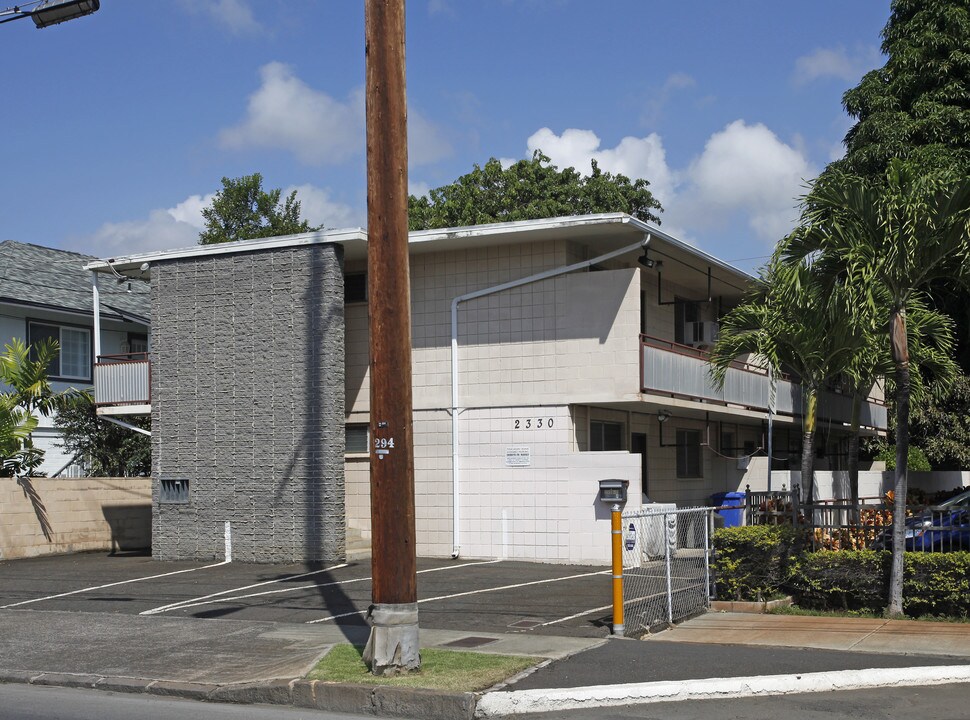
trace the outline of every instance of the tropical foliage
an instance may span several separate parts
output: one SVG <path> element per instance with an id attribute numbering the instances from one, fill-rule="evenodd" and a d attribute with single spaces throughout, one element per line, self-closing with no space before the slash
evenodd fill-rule
<path id="1" fill-rule="evenodd" d="M 560 170 L 540 151 L 536 151 L 531 159 L 518 161 L 505 169 L 495 157 L 452 183 L 431 190 L 427 196 L 409 196 L 409 226 L 411 230 L 418 230 L 607 212 L 623 212 L 643 220 L 659 223 L 660 204 L 648 189 L 649 183 L 643 179 L 631 180 L 623 175 L 603 172 L 593 159 L 590 174 L 586 177 L 572 168 Z"/>
<path id="2" fill-rule="evenodd" d="M 61 433 L 61 444 L 69 454 L 84 457 L 87 473 L 92 476 L 123 477 L 149 474 L 151 470 L 151 450 L 149 437 L 106 421 L 97 416 L 92 397 L 86 393 L 79 393 L 60 404 L 54 423 Z M 132 417 L 126 420 L 147 430 L 151 427 L 148 419 Z"/>
<path id="3" fill-rule="evenodd" d="M 30 347 L 15 337 L 0 356 L 0 383 L 9 389 L 0 394 L 0 476 L 34 475 L 44 458 L 43 450 L 34 446 L 32 435 L 38 424 L 38 416 L 49 416 L 64 399 L 75 394 L 74 390 L 58 393 L 53 391 L 48 380 L 47 369 L 60 350 L 56 341 L 50 339 Z"/>
<path id="4" fill-rule="evenodd" d="M 262 189 L 263 177 L 258 173 L 234 179 L 222 178 L 222 189 L 216 193 L 211 205 L 202 209 L 205 227 L 200 234 L 199 243 L 203 245 L 308 232 L 319 229 L 301 218 L 301 204 L 294 189 L 281 203 L 281 190 L 277 188 L 267 192 Z"/>
<path id="5" fill-rule="evenodd" d="M 892 161 L 881 183 L 853 175 L 834 174 L 811 190 L 800 226 L 783 252 L 789 263 L 800 265 L 809 260 L 821 275 L 839 279 L 857 290 L 860 303 L 872 311 L 882 311 L 889 328 L 889 345 L 893 358 L 896 408 L 896 460 L 894 544 L 895 548 L 888 615 L 902 614 L 902 553 L 907 482 L 911 388 L 910 352 L 906 316 L 920 290 L 936 279 L 964 278 L 970 270 L 970 181 L 944 173 L 925 173 L 910 163 Z"/>

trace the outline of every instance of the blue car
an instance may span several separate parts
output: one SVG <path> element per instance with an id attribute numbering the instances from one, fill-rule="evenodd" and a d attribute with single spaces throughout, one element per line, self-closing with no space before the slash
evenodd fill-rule
<path id="1" fill-rule="evenodd" d="M 970 491 L 965 491 L 935 506 L 930 507 L 919 513 L 905 520 L 905 550 L 910 551 L 970 551 Z M 872 544 L 873 549 L 891 549 L 893 545 L 892 529 L 888 528 Z"/>

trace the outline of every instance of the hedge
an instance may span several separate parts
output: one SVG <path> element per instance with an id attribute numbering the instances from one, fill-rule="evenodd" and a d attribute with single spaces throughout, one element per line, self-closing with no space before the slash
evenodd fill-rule
<path id="1" fill-rule="evenodd" d="M 711 567 L 719 600 L 760 600 L 776 593 L 791 594 L 798 606 L 809 609 L 853 611 L 881 614 L 886 607 L 891 564 L 891 552 L 866 550 L 801 552 L 796 542 L 797 538 L 792 528 L 783 526 L 752 526 L 717 530 L 713 536 L 715 552 Z M 970 552 L 938 553 L 908 552 L 905 556 L 903 597 L 905 613 L 912 617 L 927 616 L 970 617 Z"/>
<path id="2" fill-rule="evenodd" d="M 750 601 L 766 599 L 779 592 L 790 573 L 789 565 L 793 554 L 792 548 L 796 538 L 796 531 L 789 525 L 758 525 L 716 529 L 713 535 L 714 554 L 711 565 L 718 599 Z"/>

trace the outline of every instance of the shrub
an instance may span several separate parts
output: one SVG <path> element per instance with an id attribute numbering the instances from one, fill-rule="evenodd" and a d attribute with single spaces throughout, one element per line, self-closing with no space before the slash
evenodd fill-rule
<path id="1" fill-rule="evenodd" d="M 886 604 L 891 553 L 887 551 L 860 550 L 854 551 L 823 551 L 804 554 L 787 580 L 786 587 L 800 607 L 808 609 L 855 611 L 879 613 Z"/>
<path id="2" fill-rule="evenodd" d="M 966 617 L 970 614 L 970 553 L 966 552 L 948 553 L 907 553 L 905 557 L 903 597 L 905 613 L 915 617 L 927 615 Z"/>
<path id="3" fill-rule="evenodd" d="M 790 525 L 760 525 L 717 529 L 712 537 L 715 551 L 711 566 L 715 581 L 717 598 L 723 600 L 762 600 L 778 592 L 791 572 L 792 549 L 796 539 L 796 531 Z"/>

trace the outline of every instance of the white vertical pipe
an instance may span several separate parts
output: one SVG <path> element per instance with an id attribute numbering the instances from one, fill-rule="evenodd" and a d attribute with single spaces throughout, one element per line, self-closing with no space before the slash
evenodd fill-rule
<path id="1" fill-rule="evenodd" d="M 100 295 L 97 272 L 92 271 L 93 314 L 94 318 L 94 360 L 96 364 L 101 353 L 101 329 L 100 306 Z"/>

